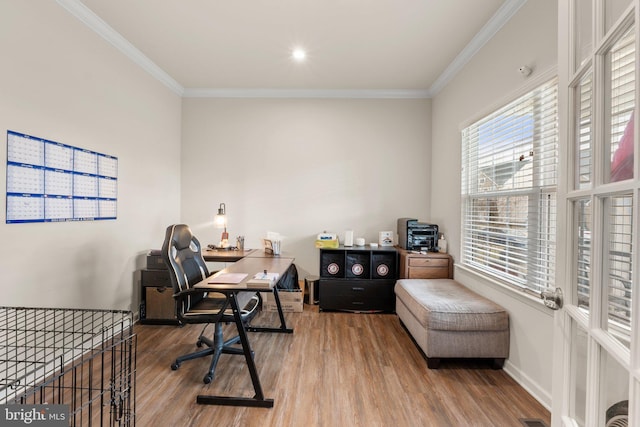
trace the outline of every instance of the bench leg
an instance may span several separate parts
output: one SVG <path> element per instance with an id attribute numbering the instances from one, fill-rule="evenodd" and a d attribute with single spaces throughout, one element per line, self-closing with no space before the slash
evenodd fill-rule
<path id="1" fill-rule="evenodd" d="M 492 369 L 497 370 L 502 369 L 503 367 L 505 362 L 505 358 L 494 358 L 492 364 Z"/>
<path id="2" fill-rule="evenodd" d="M 428 369 L 437 369 L 439 368 L 441 359 L 439 358 L 432 358 L 426 357 Z"/>

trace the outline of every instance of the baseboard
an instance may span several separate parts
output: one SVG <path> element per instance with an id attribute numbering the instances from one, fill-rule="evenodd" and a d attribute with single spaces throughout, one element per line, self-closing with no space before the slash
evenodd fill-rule
<path id="1" fill-rule="evenodd" d="M 552 396 L 546 391 L 520 370 L 507 359 L 504 366 L 503 370 L 530 394 L 548 410 L 551 412 Z"/>

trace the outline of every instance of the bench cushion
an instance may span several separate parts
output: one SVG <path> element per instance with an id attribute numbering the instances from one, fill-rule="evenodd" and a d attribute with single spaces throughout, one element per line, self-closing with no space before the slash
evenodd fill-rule
<path id="1" fill-rule="evenodd" d="M 499 331 L 508 330 L 509 326 L 508 314 L 502 307 L 470 290 L 453 279 L 402 279 L 397 281 L 395 288 L 396 295 L 422 326 L 430 330 L 457 331 Z"/>

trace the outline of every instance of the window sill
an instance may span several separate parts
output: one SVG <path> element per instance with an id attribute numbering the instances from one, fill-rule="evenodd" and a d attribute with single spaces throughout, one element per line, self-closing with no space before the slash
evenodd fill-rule
<path id="1" fill-rule="evenodd" d="M 496 279 L 490 277 L 476 269 L 456 263 L 454 264 L 455 272 L 455 277 L 463 276 L 474 280 L 474 282 L 482 286 L 487 286 L 494 290 L 500 292 L 506 296 L 548 315 L 553 316 L 553 310 L 546 307 L 541 299 L 528 293 L 523 290 L 519 290 Z M 461 279 L 461 283 L 465 283 Z"/>

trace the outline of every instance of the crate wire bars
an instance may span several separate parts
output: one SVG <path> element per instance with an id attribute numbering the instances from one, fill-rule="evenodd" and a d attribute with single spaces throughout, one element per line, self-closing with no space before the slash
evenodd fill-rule
<path id="1" fill-rule="evenodd" d="M 0 307 L 0 404 L 60 404 L 69 406 L 69 426 L 107 425 L 112 426 L 135 426 L 136 337 L 133 333 L 133 314 L 129 311 L 15 307 Z"/>

